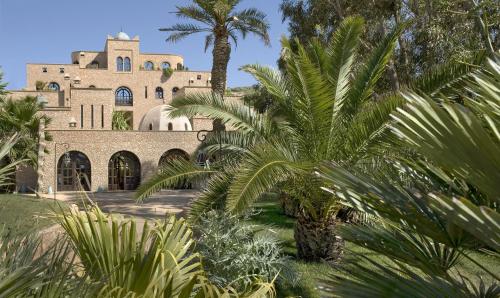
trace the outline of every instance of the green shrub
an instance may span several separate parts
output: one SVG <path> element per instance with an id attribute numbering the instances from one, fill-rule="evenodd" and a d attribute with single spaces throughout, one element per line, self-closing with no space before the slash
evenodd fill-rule
<path id="1" fill-rule="evenodd" d="M 239 218 L 230 214 L 214 211 L 210 211 L 202 216 L 195 226 L 194 231 L 198 238 L 198 250 L 202 257 L 202 262 L 208 278 L 212 283 L 220 287 L 230 286 L 241 292 L 248 289 L 257 278 L 267 282 L 272 282 L 275 278 L 279 284 L 294 285 L 298 279 L 297 275 L 289 263 L 289 259 L 283 255 L 279 241 L 268 232 L 246 223 Z"/>
<path id="2" fill-rule="evenodd" d="M 167 67 L 169 68 L 164 68 L 163 71 L 163 76 L 168 79 L 169 78 L 170 78 L 174 71 L 171 67 Z"/>

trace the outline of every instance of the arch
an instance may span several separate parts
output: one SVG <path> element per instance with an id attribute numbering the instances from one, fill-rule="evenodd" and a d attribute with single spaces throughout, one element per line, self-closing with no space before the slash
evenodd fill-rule
<path id="1" fill-rule="evenodd" d="M 141 166 L 139 158 L 133 153 L 129 151 L 119 151 L 112 155 L 108 163 L 108 190 L 135 190 L 139 186 L 141 179 Z"/>
<path id="2" fill-rule="evenodd" d="M 133 96 L 132 92 L 129 88 L 122 86 L 117 89 L 115 93 L 115 105 L 133 105 Z"/>
<path id="3" fill-rule="evenodd" d="M 131 70 L 131 61 L 129 57 L 125 57 L 124 60 L 124 64 L 123 68 L 125 72 L 130 72 Z"/>
<path id="4" fill-rule="evenodd" d="M 144 69 L 149 71 L 154 70 L 154 66 L 153 62 L 149 61 L 146 61 L 144 64 Z"/>
<path id="5" fill-rule="evenodd" d="M 86 154 L 79 151 L 69 151 L 62 155 L 59 159 L 57 166 L 57 190 L 60 191 L 91 191 L 91 163 Z"/>
<path id="6" fill-rule="evenodd" d="M 48 85 L 48 87 L 47 87 L 49 90 L 58 91 L 60 90 L 60 87 L 58 83 L 54 82 L 50 82 Z"/>
<path id="7" fill-rule="evenodd" d="M 165 168 L 168 162 L 174 160 L 179 159 L 183 159 L 189 162 L 190 158 L 190 157 L 188 153 L 183 150 L 175 148 L 176 149 L 171 149 L 165 152 L 161 157 L 158 164 L 159 168 L 160 171 Z M 173 189 L 189 189 L 191 188 L 191 184 L 190 184 L 185 180 L 181 182 L 179 182 L 175 187 L 174 185 Z"/>
<path id="8" fill-rule="evenodd" d="M 182 63 L 177 63 L 177 70 L 184 70 L 184 67 Z"/>
<path id="9" fill-rule="evenodd" d="M 163 99 L 164 97 L 163 88 L 161 87 L 157 87 L 155 90 L 155 98 L 158 99 Z"/>
<path id="10" fill-rule="evenodd" d="M 123 72 L 124 70 L 124 61 L 122 57 L 120 56 L 118 57 L 117 57 L 116 61 L 117 67 L 117 71 L 119 72 Z"/>
<path id="11" fill-rule="evenodd" d="M 168 62 L 162 62 L 161 65 L 161 69 L 166 69 L 171 68 L 171 64 Z"/>
<path id="12" fill-rule="evenodd" d="M 168 124 L 168 131 L 172 131 L 173 129 L 173 125 L 170 121 Z"/>

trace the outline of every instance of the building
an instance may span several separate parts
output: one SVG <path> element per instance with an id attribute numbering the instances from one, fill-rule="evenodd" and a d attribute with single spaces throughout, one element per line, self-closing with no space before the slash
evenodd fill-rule
<path id="1" fill-rule="evenodd" d="M 88 191 L 101 191 L 132 190 L 156 170 L 161 163 L 173 157 L 188 157 L 198 147 L 197 130 L 212 130 L 212 121 L 205 118 L 169 118 L 167 108 L 174 97 L 197 92 L 208 92 L 210 88 L 210 72 L 185 70 L 182 55 L 140 53 L 140 42 L 138 37 L 131 38 L 123 31 L 114 36 L 107 36 L 104 51 L 76 51 L 71 54 L 71 64 L 44 64 L 35 63 L 27 65 L 27 85 L 25 89 L 11 92 L 12 98 L 22 98 L 26 96 L 35 96 L 46 103 L 43 112 L 52 118 L 52 123 L 46 128 L 54 139 L 47 143 L 48 154 L 44 158 L 42 184 L 42 192 L 61 191 L 76 191 L 82 188 Z M 33 168 L 19 168 L 16 176 L 18 189 L 22 191 L 35 189 L 37 177 Z M 112 129 L 113 113 L 123 113 L 132 129 L 124 131 Z"/>

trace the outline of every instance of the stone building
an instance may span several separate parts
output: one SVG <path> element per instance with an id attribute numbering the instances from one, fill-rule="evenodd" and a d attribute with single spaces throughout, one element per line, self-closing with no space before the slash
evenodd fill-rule
<path id="1" fill-rule="evenodd" d="M 12 98 L 22 98 L 26 96 L 34 96 L 45 103 L 44 113 L 53 119 L 47 129 L 54 140 L 47 142 L 48 153 L 45 157 L 42 172 L 43 192 L 60 191 L 76 191 L 82 188 L 88 191 L 123 190 L 133 190 L 165 161 L 173 157 L 189 157 L 199 144 L 197 131 L 212 129 L 212 121 L 205 118 L 169 118 L 167 108 L 174 97 L 195 92 L 208 92 L 210 88 L 210 72 L 186 70 L 182 55 L 141 53 L 139 37 L 131 38 L 121 31 L 114 37 L 108 35 L 103 51 L 76 51 L 71 54 L 71 64 L 51 64 L 35 63 L 27 65 L 27 85 L 25 89 L 11 92 Z M 18 190 L 31 190 L 36 188 L 36 172 L 29 168 L 20 168 L 16 174 Z M 130 130 L 112 130 L 113 113 L 122 113 L 128 120 Z"/>

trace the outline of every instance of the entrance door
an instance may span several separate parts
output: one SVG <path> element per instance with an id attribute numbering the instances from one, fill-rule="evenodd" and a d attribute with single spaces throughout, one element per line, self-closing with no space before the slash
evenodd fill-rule
<path id="1" fill-rule="evenodd" d="M 140 164 L 138 159 L 133 153 L 125 151 L 121 151 L 113 155 L 110 160 L 108 166 L 108 190 L 136 190 L 140 183 Z"/>
<path id="2" fill-rule="evenodd" d="M 85 154 L 77 151 L 70 151 L 63 155 L 59 160 L 57 170 L 57 187 L 58 191 L 90 191 L 91 187 L 91 165 L 89 160 Z"/>

